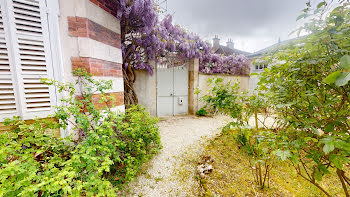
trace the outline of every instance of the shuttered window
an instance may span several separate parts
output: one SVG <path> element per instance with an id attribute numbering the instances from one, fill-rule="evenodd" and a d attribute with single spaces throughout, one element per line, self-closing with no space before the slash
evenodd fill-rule
<path id="1" fill-rule="evenodd" d="M 12 115 L 16 115 L 17 111 L 16 101 L 14 89 L 12 71 L 10 65 L 8 50 L 8 38 L 5 33 L 3 11 L 3 6 L 1 3 L 0 16 L 0 116 L 6 115 L 10 116 Z"/>
<path id="2" fill-rule="evenodd" d="M 0 42 L 0 72 L 1 76 L 0 87 L 0 121 L 6 118 L 16 115 L 20 116 L 24 119 L 32 119 L 36 117 L 45 117 L 53 112 L 53 106 L 56 105 L 56 97 L 54 87 L 45 85 L 41 81 L 42 78 L 48 78 L 53 79 L 53 72 L 51 55 L 50 38 L 47 17 L 47 10 L 45 0 L 0 0 L 1 11 Z"/>

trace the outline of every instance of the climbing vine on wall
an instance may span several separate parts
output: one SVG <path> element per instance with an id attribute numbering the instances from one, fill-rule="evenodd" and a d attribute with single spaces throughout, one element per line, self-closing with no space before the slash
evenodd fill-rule
<path id="1" fill-rule="evenodd" d="M 176 57 L 185 59 L 198 58 L 200 61 L 200 71 L 206 73 L 222 73 L 244 75 L 249 75 L 248 59 L 244 56 L 223 56 L 213 53 L 210 46 L 197 35 L 187 31 L 181 27 L 173 24 L 171 15 L 167 16 L 162 20 L 159 20 L 156 4 L 151 0 L 116 0 L 118 11 L 117 16 L 121 23 L 121 33 L 123 57 L 123 65 L 125 101 L 126 105 L 138 103 L 137 95 L 132 87 L 136 79 L 135 73 L 135 69 L 142 69 L 147 70 L 149 74 L 153 74 L 153 69 L 150 63 L 152 61 L 159 62 L 161 58 L 170 55 L 176 55 Z"/>

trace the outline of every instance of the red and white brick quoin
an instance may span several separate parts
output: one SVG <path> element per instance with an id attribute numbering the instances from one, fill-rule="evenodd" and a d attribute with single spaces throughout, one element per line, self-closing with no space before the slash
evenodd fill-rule
<path id="1" fill-rule="evenodd" d="M 81 68 L 92 74 L 94 78 L 112 80 L 114 88 L 108 93 L 114 97 L 114 99 L 112 104 L 117 106 L 117 110 L 124 111 L 124 98 L 122 64 L 121 39 L 120 34 L 120 21 L 116 18 L 117 10 L 115 3 L 111 0 L 75 0 L 73 4 L 73 8 L 68 8 L 70 2 L 66 1 L 61 1 L 61 20 L 67 20 L 59 22 L 64 25 L 65 25 L 68 31 L 64 29 L 62 38 L 63 40 L 63 53 L 66 53 L 66 58 L 69 54 L 70 56 L 71 71 Z M 97 103 L 101 95 L 97 94 L 93 97 L 97 106 L 102 104 Z M 65 50 L 66 46 L 69 50 Z"/>

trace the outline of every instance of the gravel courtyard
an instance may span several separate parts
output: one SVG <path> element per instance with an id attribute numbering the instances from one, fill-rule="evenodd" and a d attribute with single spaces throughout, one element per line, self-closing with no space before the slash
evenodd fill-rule
<path id="1" fill-rule="evenodd" d="M 187 196 L 178 180 L 174 179 L 174 173 L 178 167 L 177 162 L 178 158 L 185 152 L 194 147 L 200 148 L 202 146 L 196 146 L 207 139 L 214 136 L 220 132 L 222 127 L 228 123 L 230 119 L 222 115 L 218 115 L 213 118 L 207 117 L 186 116 L 172 117 L 159 122 L 160 132 L 163 148 L 158 155 L 156 155 L 150 163 L 147 171 L 135 179 L 135 181 L 129 184 L 125 191 L 124 195 L 129 196 L 147 196 L 152 197 L 163 196 Z"/>

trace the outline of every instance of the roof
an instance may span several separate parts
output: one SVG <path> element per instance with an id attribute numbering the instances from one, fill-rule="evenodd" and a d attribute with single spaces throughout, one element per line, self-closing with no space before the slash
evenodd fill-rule
<path id="1" fill-rule="evenodd" d="M 251 53 L 244 51 L 242 51 L 237 49 L 233 49 L 226 46 L 220 45 L 218 49 L 215 52 L 215 53 L 222 54 L 226 56 L 229 56 L 234 54 L 239 55 L 243 55 L 247 56 L 251 55 Z"/>
<path id="2" fill-rule="evenodd" d="M 283 47 L 293 43 L 293 42 L 301 39 L 307 36 L 301 36 L 303 37 L 298 37 L 290 39 L 277 43 L 265 48 L 258 51 L 247 56 L 251 58 L 261 56 L 265 54 L 273 53 L 278 51 L 279 50 Z"/>

